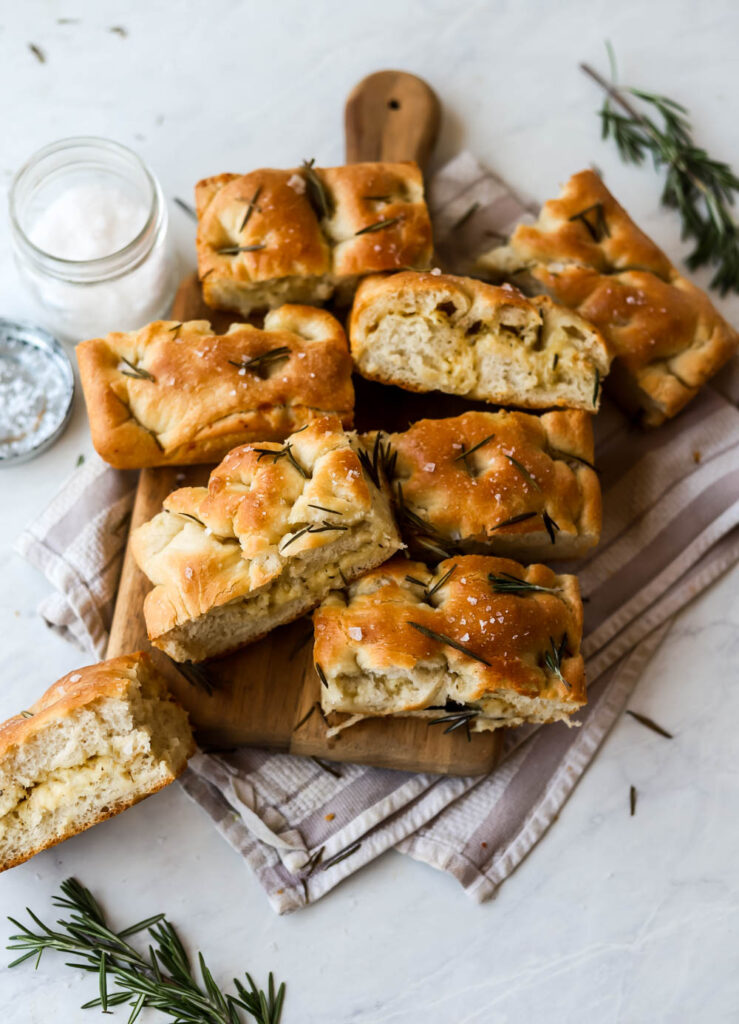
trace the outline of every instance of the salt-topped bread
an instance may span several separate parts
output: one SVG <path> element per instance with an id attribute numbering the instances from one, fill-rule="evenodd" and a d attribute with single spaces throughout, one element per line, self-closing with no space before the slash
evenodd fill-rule
<path id="1" fill-rule="evenodd" d="M 471 411 L 453 418 L 420 420 L 403 433 L 367 435 L 366 442 L 373 445 L 386 472 L 401 533 L 412 553 L 426 561 L 436 561 L 454 552 L 504 555 L 527 562 L 581 556 L 598 544 L 601 524 L 601 491 L 593 463 L 593 438 L 590 414 L 575 410 L 561 410 L 538 415 L 516 412 Z"/>
<path id="2" fill-rule="evenodd" d="M 351 584 L 346 591 L 332 592 L 314 613 L 315 633 L 314 660 L 321 681 L 321 705 L 333 728 L 347 727 L 362 718 L 394 715 L 422 717 L 447 729 L 465 727 L 478 732 L 530 722 L 568 721 L 570 715 L 586 703 L 584 665 L 581 653 L 582 606 L 576 577 L 556 574 L 544 565 L 524 567 L 508 559 L 469 555 L 447 559 L 432 572 L 423 564 L 397 557 Z"/>
<path id="3" fill-rule="evenodd" d="M 222 174 L 200 181 L 196 186 L 198 270 L 206 303 L 215 308 L 234 310 L 246 316 L 257 309 L 273 308 L 287 302 L 323 303 L 334 296 L 340 303 L 349 302 L 358 281 L 363 275 L 406 267 L 428 268 L 432 252 L 431 224 L 424 197 L 422 173 L 415 163 L 379 163 L 320 168 L 308 163 L 291 170 L 263 169 L 244 174 Z"/>
<path id="4" fill-rule="evenodd" d="M 198 661 L 232 651 L 313 609 L 333 588 L 382 563 L 401 547 L 383 480 L 367 468 L 366 454 L 355 436 L 345 433 L 336 417 L 322 417 L 284 442 L 246 445 L 233 450 L 211 474 L 208 487 L 183 488 L 168 495 L 162 512 L 132 533 L 132 548 L 136 561 L 155 586 L 144 601 L 144 614 L 150 641 L 177 661 Z"/>
<path id="5" fill-rule="evenodd" d="M 164 681 L 147 654 L 136 653 L 83 668 L 62 677 L 27 710 L 0 725 L 0 870 L 5 870 L 123 810 L 173 781 L 184 769 L 195 748 L 186 713 L 171 697 Z"/>
<path id="6" fill-rule="evenodd" d="M 535 224 L 518 224 L 507 244 L 494 249 L 479 259 L 478 269 L 495 280 L 511 280 L 531 292 L 543 290 L 594 324 L 603 334 L 614 362 L 608 384 L 617 399 L 647 426 L 656 426 L 677 414 L 738 348 L 739 335 L 718 313 L 708 296 L 680 274 L 661 250 L 636 225 L 594 171 L 586 170 L 571 177 L 557 199 L 546 201 Z"/>
<path id="7" fill-rule="evenodd" d="M 115 333 L 79 344 L 76 350 L 94 445 L 101 457 L 118 469 L 215 462 L 240 443 L 257 440 L 282 440 L 320 414 L 336 414 L 346 427 L 352 424 L 354 397 L 351 375 L 352 365 L 343 328 L 333 316 L 312 307 L 286 305 L 266 315 L 263 331 L 246 324 L 232 324 L 226 334 L 216 335 L 207 321 L 158 321 L 136 331 Z"/>
<path id="8" fill-rule="evenodd" d="M 359 286 L 353 304 L 349 326 L 351 352 L 359 373 L 368 378 L 419 392 L 436 390 L 497 404 L 529 408 L 566 407 L 597 411 L 600 401 L 601 385 L 611 362 L 599 332 L 578 315 L 542 296 L 529 300 L 511 286 L 499 288 L 474 279 L 433 273 L 403 272 L 395 275 L 370 277 Z"/>

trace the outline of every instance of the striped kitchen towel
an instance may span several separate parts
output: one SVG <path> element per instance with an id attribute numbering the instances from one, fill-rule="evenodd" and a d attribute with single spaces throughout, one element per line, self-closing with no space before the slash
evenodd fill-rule
<path id="1" fill-rule="evenodd" d="M 628 700 L 644 667 L 669 628 L 671 616 L 739 559 L 739 414 L 732 391 L 739 395 L 739 375 L 729 368 L 722 376 L 723 393 L 709 387 L 675 420 L 653 433 L 642 433 L 606 400 L 596 420 L 597 457 L 603 489 L 605 518 L 601 545 L 588 560 L 565 568 L 577 572 L 587 599 L 584 648 L 589 680 L 589 703 L 577 716 L 579 730 L 560 725 L 512 730 L 506 738 L 506 758 L 496 771 L 484 778 L 452 778 L 395 772 L 343 764 L 324 767 L 311 760 L 244 747 L 227 754 L 196 754 L 181 783 L 255 872 L 278 913 L 292 911 L 318 899 L 345 877 L 391 847 L 452 873 L 477 900 L 487 898 L 527 854 L 553 821 Z M 132 499 L 132 479 L 98 463 L 79 469 L 48 511 L 19 538 L 18 549 L 47 575 L 59 591 L 40 609 L 50 625 L 102 656 L 125 532 L 120 525 Z M 441 170 L 431 184 L 430 199 L 439 251 L 445 270 L 469 271 L 471 258 L 532 211 L 466 153 Z"/>

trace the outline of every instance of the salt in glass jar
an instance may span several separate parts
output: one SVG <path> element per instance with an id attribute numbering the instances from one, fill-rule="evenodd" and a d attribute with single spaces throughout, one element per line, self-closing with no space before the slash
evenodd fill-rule
<path id="1" fill-rule="evenodd" d="M 62 139 L 36 152 L 17 173 L 10 188 L 9 207 L 14 252 L 20 275 L 34 299 L 36 317 L 55 334 L 73 343 L 116 330 L 132 330 L 168 314 L 177 280 L 167 241 L 168 217 L 160 186 L 149 168 L 133 151 L 113 141 L 91 137 Z"/>

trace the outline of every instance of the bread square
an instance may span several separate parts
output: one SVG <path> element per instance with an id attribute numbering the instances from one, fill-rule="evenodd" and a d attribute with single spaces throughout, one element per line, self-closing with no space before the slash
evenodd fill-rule
<path id="1" fill-rule="evenodd" d="M 168 495 L 162 512 L 132 533 L 132 550 L 137 563 L 154 585 L 143 606 L 150 641 L 177 661 L 198 661 L 233 651 L 313 609 L 334 588 L 381 563 L 401 547 L 382 477 L 375 475 L 357 438 L 344 432 L 336 417 L 321 417 L 289 437 L 285 443 L 250 444 L 234 449 L 210 475 L 208 487 L 183 488 Z"/>
<path id="2" fill-rule="evenodd" d="M 375 443 L 386 472 L 402 537 L 413 555 L 427 561 L 437 561 L 455 552 L 500 555 L 528 562 L 582 556 L 599 542 L 601 522 L 601 491 L 593 463 L 593 434 L 590 414 L 576 410 L 560 410 L 539 415 L 505 411 L 494 412 L 472 411 L 453 418 L 418 421 L 403 433 L 369 435 L 366 442 Z"/>
<path id="3" fill-rule="evenodd" d="M 498 288 L 474 279 L 433 273 L 404 272 L 384 277 L 375 276 L 364 281 L 356 292 L 349 324 L 350 346 L 357 368 L 363 376 L 414 391 L 441 391 L 487 402 L 529 408 L 566 407 L 597 411 L 600 402 L 601 384 L 609 369 L 610 360 L 599 332 L 581 318 L 544 297 L 529 300 L 511 286 Z"/>
<path id="4" fill-rule="evenodd" d="M 739 335 L 719 314 L 707 295 L 682 276 L 658 247 L 636 225 L 594 171 L 586 170 L 571 177 L 557 199 L 546 201 L 535 224 L 519 224 L 507 244 L 496 248 L 479 259 L 478 269 L 495 280 L 510 279 L 528 290 L 544 290 L 553 297 L 600 328 L 615 362 L 608 383 L 615 397 L 646 426 L 657 426 L 680 411 L 738 348 Z"/>
<path id="5" fill-rule="evenodd" d="M 232 324 L 226 334 L 216 335 L 207 321 L 158 321 L 131 333 L 118 332 L 79 344 L 76 351 L 94 446 L 101 457 L 118 469 L 215 462 L 239 444 L 256 440 L 282 440 L 321 414 L 336 414 L 347 428 L 352 425 L 354 398 L 351 376 L 352 364 L 344 331 L 336 319 L 324 311 L 307 306 L 286 305 L 266 315 L 263 331 L 246 324 Z"/>
<path id="6" fill-rule="evenodd" d="M 351 716 L 335 725 L 338 715 L 328 719 L 336 731 L 363 718 L 392 715 L 423 717 L 449 731 L 456 728 L 484 731 L 531 722 L 568 721 L 570 715 L 586 703 L 584 665 L 581 653 L 582 607 L 576 576 L 557 575 L 544 565 L 521 566 L 513 560 L 468 554 L 442 561 L 433 572 L 423 564 L 397 557 L 352 583 L 345 592 L 332 592 L 314 613 L 315 635 L 314 659 L 321 686 L 321 703 L 325 714 L 340 713 Z"/>
<path id="7" fill-rule="evenodd" d="M 234 310 L 244 315 L 287 302 L 322 303 L 335 296 L 339 302 L 348 302 L 361 276 L 407 266 L 428 268 L 432 253 L 432 234 L 420 170 L 415 163 L 362 163 L 330 168 L 317 168 L 310 162 L 292 170 L 260 169 L 244 175 L 222 174 L 200 181 L 196 186 L 198 270 L 205 302 L 213 308 Z"/>
<path id="8" fill-rule="evenodd" d="M 43 849 L 60 842 L 121 811 L 172 782 L 183 771 L 195 748 L 186 713 L 170 696 L 164 680 L 147 654 L 139 652 L 83 668 L 62 677 L 25 711 L 0 725 L 0 871 L 17 865 Z"/>

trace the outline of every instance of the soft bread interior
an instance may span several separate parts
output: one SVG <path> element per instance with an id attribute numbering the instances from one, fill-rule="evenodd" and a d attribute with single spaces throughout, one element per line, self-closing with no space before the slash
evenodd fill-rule
<path id="1" fill-rule="evenodd" d="M 600 392 L 599 382 L 609 367 L 595 330 L 577 316 L 545 300 L 526 309 L 515 303 L 481 311 L 474 303 L 467 309 L 457 301 L 459 296 L 440 287 L 435 291 L 407 291 L 402 294 L 382 293 L 362 311 L 352 338 L 352 351 L 361 373 L 371 378 L 386 380 L 413 390 L 439 390 L 486 401 L 537 408 L 561 406 L 591 410 L 597 408 Z"/>
<path id="2" fill-rule="evenodd" d="M 198 661 L 228 653 L 265 635 L 278 626 L 298 618 L 317 606 L 330 592 L 388 559 L 400 547 L 388 510 L 384 505 L 378 518 L 366 519 L 342 532 L 338 540 L 306 552 L 286 561 L 279 576 L 263 586 L 234 601 L 213 607 L 198 617 L 175 626 L 162 635 L 151 637 L 152 643 L 178 662 Z"/>
<path id="3" fill-rule="evenodd" d="M 50 721 L 20 743 L 10 747 L 0 759 L 0 865 L 7 868 L 127 807 L 172 781 L 183 769 L 192 747 L 192 737 L 185 712 L 171 700 L 163 699 L 158 689 L 134 678 L 121 696 L 103 696 Z"/>

